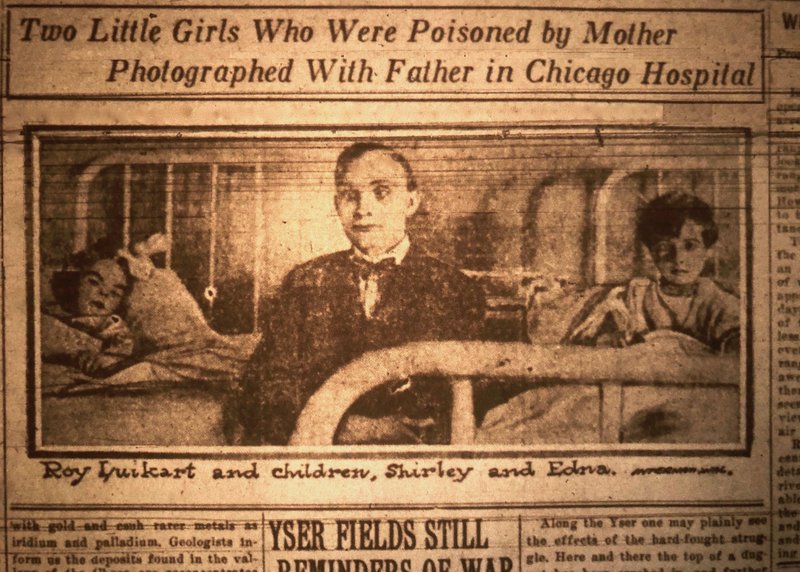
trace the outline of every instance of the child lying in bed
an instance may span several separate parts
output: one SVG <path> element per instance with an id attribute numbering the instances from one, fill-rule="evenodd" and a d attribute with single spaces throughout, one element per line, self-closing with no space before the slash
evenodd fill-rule
<path id="1" fill-rule="evenodd" d="M 129 286 L 129 278 L 123 262 L 116 257 L 116 251 L 107 240 L 101 240 L 89 248 L 72 256 L 65 269 L 55 274 L 52 281 L 52 289 L 57 302 L 43 308 L 41 329 L 42 355 L 44 361 L 62 363 L 73 366 L 88 374 L 113 366 L 132 354 L 133 339 L 127 326 L 118 313 Z"/>
<path id="2" fill-rule="evenodd" d="M 672 192 L 653 199 L 642 210 L 637 227 L 637 235 L 650 252 L 659 274 L 658 279 L 633 278 L 628 285 L 612 289 L 571 332 L 568 339 L 573 343 L 626 345 L 642 341 L 647 334 L 662 330 L 677 331 L 692 337 L 718 352 L 739 352 L 739 298 L 719 288 L 712 279 L 701 276 L 718 238 L 718 232 L 711 207 L 699 198 L 680 192 Z"/>
<path id="3" fill-rule="evenodd" d="M 113 327 L 125 333 L 116 335 L 130 345 L 125 361 L 106 359 L 107 351 L 103 344 L 85 344 L 77 338 L 80 333 L 75 329 L 70 344 L 81 346 L 77 351 L 82 371 L 95 377 L 101 384 L 116 385 L 144 382 L 196 380 L 231 383 L 238 378 L 257 341 L 255 335 L 225 336 L 219 334 L 208 325 L 199 306 L 173 270 L 156 268 L 151 259 L 152 254 L 165 251 L 166 243 L 163 235 L 157 234 L 127 250 L 118 250 L 113 257 L 103 259 L 97 264 L 108 273 L 109 293 L 103 290 L 104 298 L 98 294 L 77 296 L 73 304 L 109 314 L 105 318 L 114 322 Z M 114 332 L 105 323 L 98 325 L 93 335 Z M 110 312 L 120 309 L 125 321 Z"/>

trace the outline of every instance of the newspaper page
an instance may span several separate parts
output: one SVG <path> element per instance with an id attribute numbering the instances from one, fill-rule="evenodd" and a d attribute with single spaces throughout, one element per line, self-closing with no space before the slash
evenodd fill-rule
<path id="1" fill-rule="evenodd" d="M 800 4 L 786 1 L 486 1 L 229 3 L 128 0 L 5 0 L 2 4 L 2 474 L 2 559 L 8 572 L 601 572 L 759 572 L 800 569 L 800 29 Z"/>

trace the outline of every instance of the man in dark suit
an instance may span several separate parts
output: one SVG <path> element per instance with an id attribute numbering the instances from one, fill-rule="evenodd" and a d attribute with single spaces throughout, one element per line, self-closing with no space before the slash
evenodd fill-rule
<path id="1" fill-rule="evenodd" d="M 401 154 L 378 143 L 357 143 L 344 150 L 337 160 L 335 206 L 345 232 L 352 244 L 352 249 L 323 256 L 296 267 L 288 274 L 263 326 L 264 337 L 253 357 L 242 385 L 241 412 L 246 444 L 285 444 L 306 401 L 334 371 L 367 351 L 404 344 L 411 341 L 477 339 L 483 326 L 484 298 L 479 286 L 458 270 L 425 254 L 406 235 L 406 220 L 418 210 L 420 200 L 411 166 Z M 378 388 L 360 399 L 350 411 L 355 415 L 376 421 L 377 441 L 402 443 L 447 440 L 441 419 L 445 419 L 449 390 L 441 384 L 404 383 L 395 388 Z"/>

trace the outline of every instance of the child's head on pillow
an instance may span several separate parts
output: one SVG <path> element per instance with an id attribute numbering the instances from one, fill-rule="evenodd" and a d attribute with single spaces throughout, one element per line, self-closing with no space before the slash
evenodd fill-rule
<path id="1" fill-rule="evenodd" d="M 88 248 L 72 255 L 65 270 L 58 272 L 53 276 L 52 287 L 56 300 L 64 310 L 75 316 L 98 317 L 109 316 L 117 312 L 129 288 L 130 282 L 126 261 L 117 255 L 118 248 L 110 239 L 100 239 Z"/>
<path id="2" fill-rule="evenodd" d="M 660 196 L 652 200 L 641 210 L 637 227 L 638 238 L 646 245 L 663 280 L 677 286 L 685 286 L 693 284 L 698 280 L 713 252 L 713 248 L 718 238 L 718 229 L 714 219 L 713 209 L 704 201 L 695 196 L 682 192 L 675 191 Z"/>

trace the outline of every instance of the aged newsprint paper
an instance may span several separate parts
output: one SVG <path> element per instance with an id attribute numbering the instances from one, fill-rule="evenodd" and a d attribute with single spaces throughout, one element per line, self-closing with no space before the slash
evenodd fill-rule
<path id="1" fill-rule="evenodd" d="M 0 47 L 2 266 L 2 519 L 0 559 L 6 572 L 757 572 L 800 570 L 800 79 L 800 3 L 786 1 L 662 0 L 313 1 L 2 0 Z"/>

